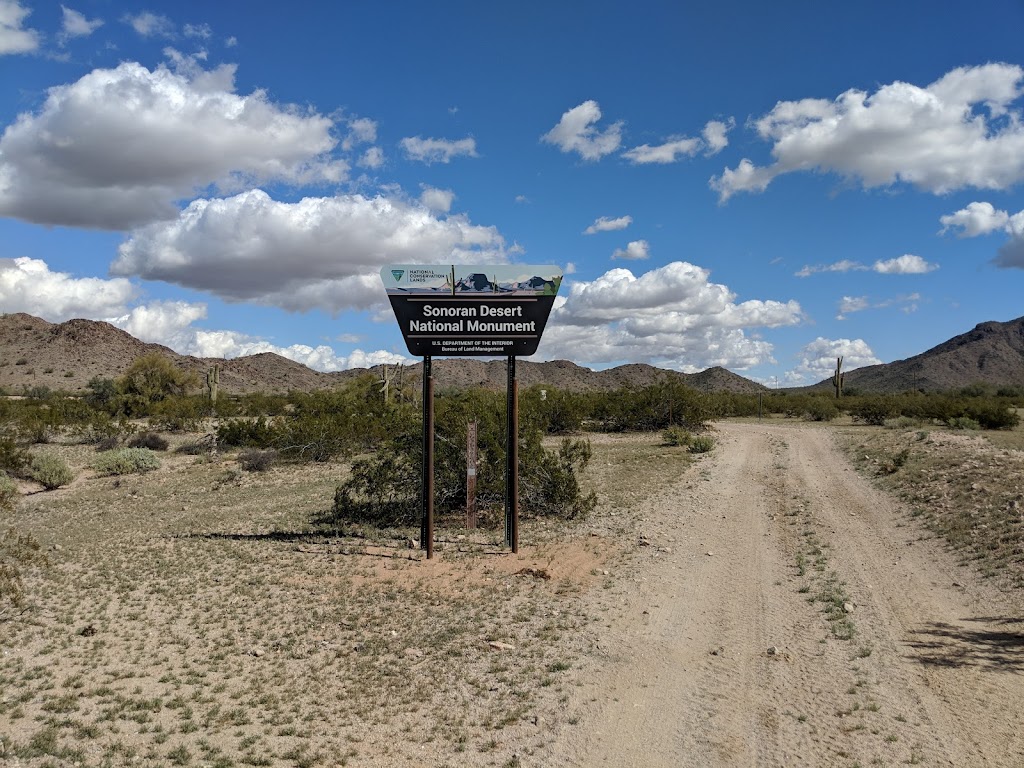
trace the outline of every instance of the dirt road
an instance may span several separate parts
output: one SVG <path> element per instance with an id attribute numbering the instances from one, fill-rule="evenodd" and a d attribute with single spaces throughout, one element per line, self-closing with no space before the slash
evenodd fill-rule
<path id="1" fill-rule="evenodd" d="M 607 661 L 566 705 L 579 715 L 557 733 L 546 764 L 589 766 L 825 766 L 883 765 L 1024 766 L 1024 611 L 1015 599 L 994 589 L 948 553 L 896 503 L 856 474 L 835 448 L 828 430 L 811 425 L 729 423 L 718 425 L 719 447 L 685 478 L 669 483 L 644 509 L 636 558 L 603 597 L 605 615 L 598 636 Z"/>

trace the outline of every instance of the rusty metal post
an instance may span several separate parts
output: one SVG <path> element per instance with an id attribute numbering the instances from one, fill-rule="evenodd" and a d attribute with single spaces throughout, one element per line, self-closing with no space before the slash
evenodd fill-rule
<path id="1" fill-rule="evenodd" d="M 518 513 L 519 468 L 518 463 L 518 390 L 516 373 L 515 356 L 508 356 L 507 404 L 506 491 L 506 544 L 511 548 L 513 553 L 518 553 L 519 546 Z"/>
<path id="2" fill-rule="evenodd" d="M 467 449 L 466 453 L 467 475 L 466 528 L 475 530 L 477 523 L 476 486 L 477 482 L 478 456 L 478 426 L 476 421 L 467 423 Z"/>
<path id="3" fill-rule="evenodd" d="M 426 550 L 427 559 L 433 558 L 434 532 L 434 410 L 433 381 L 430 356 L 424 356 L 422 396 L 423 405 L 422 466 L 422 506 L 420 548 Z"/>

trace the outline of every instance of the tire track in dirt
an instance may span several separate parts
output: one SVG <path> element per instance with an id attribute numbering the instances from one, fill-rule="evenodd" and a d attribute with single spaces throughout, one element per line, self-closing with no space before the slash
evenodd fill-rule
<path id="1" fill-rule="evenodd" d="M 875 645 L 878 697 L 884 708 L 915 710 L 929 727 L 918 733 L 914 754 L 926 763 L 962 766 L 1024 766 L 1024 736 L 1020 708 L 1024 701 L 1024 661 L 1018 654 L 1024 644 L 1024 617 L 1018 597 L 998 591 L 961 564 L 937 541 L 911 520 L 899 504 L 855 474 L 833 448 L 829 433 L 810 429 L 804 438 L 793 443 L 793 469 L 811 497 L 824 500 L 819 509 L 820 521 L 830 542 L 836 567 L 847 581 L 855 601 L 858 641 Z"/>
<path id="2" fill-rule="evenodd" d="M 916 542 L 921 533 L 905 526 L 898 506 L 856 475 L 837 453 L 826 431 L 812 425 L 720 424 L 716 451 L 638 511 L 640 531 L 653 546 L 637 548 L 638 563 L 619 577 L 618 591 L 601 597 L 608 615 L 598 641 L 609 659 L 578 692 L 567 708 L 580 713 L 580 725 L 560 727 L 545 764 L 591 766 L 730 766 L 855 765 L 908 763 L 1021 766 L 1019 706 L 1022 702 L 1020 666 L 988 657 L 957 665 L 935 660 L 938 629 L 949 628 L 963 641 L 971 630 L 1017 632 L 993 619 L 980 628 L 969 617 L 993 616 L 1004 621 L 1022 616 L 981 586 L 963 589 L 969 575 L 936 546 Z M 834 638 L 819 602 L 811 601 L 830 576 L 839 579 L 852 602 L 853 639 Z M 813 558 L 813 568 L 797 568 L 798 554 Z M 983 597 L 990 608 L 970 604 Z"/>

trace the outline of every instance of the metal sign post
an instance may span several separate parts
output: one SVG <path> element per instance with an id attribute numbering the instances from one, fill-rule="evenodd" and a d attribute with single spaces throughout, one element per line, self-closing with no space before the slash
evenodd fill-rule
<path id="1" fill-rule="evenodd" d="M 432 558 L 434 531 L 434 419 L 431 356 L 467 356 L 508 357 L 506 477 L 506 544 L 518 553 L 519 464 L 518 459 L 518 394 L 514 357 L 534 355 L 563 278 L 560 268 L 550 265 L 405 265 L 385 266 L 380 274 L 410 354 L 423 357 L 423 454 L 421 547 Z M 475 466 L 467 465 L 467 494 L 475 487 Z M 475 524 L 475 511 L 467 510 L 467 527 Z"/>
<path id="2" fill-rule="evenodd" d="M 433 558 L 434 522 L 434 421 L 433 382 L 430 356 L 425 356 L 423 366 L 423 399 L 422 468 L 422 505 L 420 547 L 426 550 L 427 559 Z"/>
<path id="3" fill-rule="evenodd" d="M 518 553 L 519 546 L 518 525 L 518 495 L 519 477 L 518 454 L 518 393 L 515 356 L 509 356 L 507 366 L 507 437 L 506 460 L 506 509 L 505 532 L 506 545 L 510 547 L 513 553 Z"/>
<path id="4" fill-rule="evenodd" d="M 475 420 L 467 424 L 467 448 L 466 452 L 467 478 L 466 521 L 466 529 L 475 529 L 477 523 L 476 487 L 478 464 L 478 425 Z"/>

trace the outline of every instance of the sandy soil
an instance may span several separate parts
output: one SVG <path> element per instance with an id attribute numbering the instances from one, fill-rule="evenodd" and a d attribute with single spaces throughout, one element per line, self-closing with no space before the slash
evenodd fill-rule
<path id="1" fill-rule="evenodd" d="M 577 714 L 558 730 L 542 764 L 553 766 L 828 766 L 881 765 L 1024 766 L 1024 647 L 1024 615 L 1019 597 L 997 591 L 923 531 L 898 504 L 857 475 L 835 449 L 828 430 L 810 424 L 719 424 L 719 447 L 699 465 L 643 504 L 638 554 L 613 588 L 594 596 L 592 610 L 606 612 L 598 643 L 605 656 L 576 690 L 567 709 Z"/>

